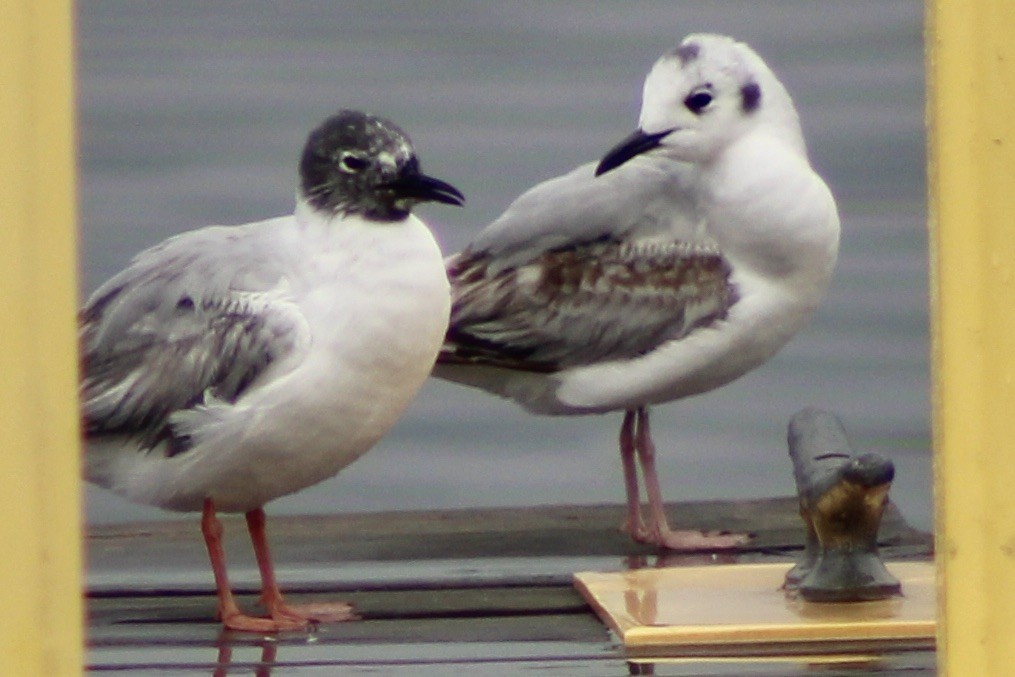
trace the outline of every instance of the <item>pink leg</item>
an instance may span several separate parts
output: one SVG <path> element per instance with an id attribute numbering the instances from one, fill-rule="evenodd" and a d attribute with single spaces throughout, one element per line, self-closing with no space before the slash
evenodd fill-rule
<path id="1" fill-rule="evenodd" d="M 225 627 L 233 630 L 255 632 L 277 632 L 281 630 L 301 629 L 307 624 L 280 623 L 273 619 L 252 617 L 244 614 L 239 609 L 231 590 L 226 570 L 224 552 L 222 541 L 223 528 L 217 517 L 214 502 L 208 497 L 203 504 L 201 527 L 211 562 L 218 595 L 218 615 Z"/>
<path id="2" fill-rule="evenodd" d="M 255 670 L 255 677 L 270 677 L 277 660 L 277 644 L 272 642 L 267 642 L 262 645 L 262 652 L 260 660 L 260 664 Z"/>
<path id="3" fill-rule="evenodd" d="M 627 410 L 625 414 L 620 433 L 619 443 L 624 477 L 627 507 L 627 516 L 622 530 L 630 534 L 634 539 L 638 540 L 646 537 L 646 530 L 642 519 L 635 454 L 634 429 L 635 414 L 634 410 Z"/>
<path id="4" fill-rule="evenodd" d="M 726 534 L 697 531 L 672 531 L 668 524 L 655 465 L 655 449 L 649 426 L 649 417 L 647 408 L 643 407 L 637 410 L 635 437 L 635 444 L 641 465 L 650 510 L 651 518 L 646 541 L 672 550 L 683 551 L 717 550 L 734 548 L 749 541 L 749 536 L 742 534 Z"/>
<path id="5" fill-rule="evenodd" d="M 214 670 L 211 677 L 227 677 L 229 669 L 232 664 L 232 648 L 227 644 L 219 645 L 215 670 Z"/>
<path id="6" fill-rule="evenodd" d="M 312 622 L 338 622 L 358 619 L 350 604 L 340 602 L 291 605 L 285 602 L 277 583 L 267 540 L 265 527 L 266 517 L 263 509 L 258 508 L 246 513 L 246 519 L 262 581 L 261 599 L 272 619 L 280 623 L 294 623 L 302 627 Z"/>

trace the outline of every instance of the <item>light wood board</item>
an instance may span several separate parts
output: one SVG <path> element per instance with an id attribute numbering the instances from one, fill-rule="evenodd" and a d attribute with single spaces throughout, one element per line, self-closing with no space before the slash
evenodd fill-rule
<path id="1" fill-rule="evenodd" d="M 850 643 L 867 648 L 881 641 L 917 640 L 932 641 L 935 630 L 934 568 L 930 562 L 901 562 L 888 564 L 889 571 L 902 582 L 903 596 L 875 602 L 841 603 L 813 603 L 788 596 L 781 588 L 788 564 L 756 564 L 674 567 L 606 573 L 587 572 L 575 574 L 575 585 L 602 620 L 620 636 L 627 648 L 709 646 L 765 647 L 774 645 L 793 654 L 798 651 L 821 652 L 822 643 L 833 643 L 837 652 Z"/>

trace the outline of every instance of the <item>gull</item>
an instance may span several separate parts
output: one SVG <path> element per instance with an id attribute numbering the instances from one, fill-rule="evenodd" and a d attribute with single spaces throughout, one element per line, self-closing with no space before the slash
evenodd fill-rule
<path id="1" fill-rule="evenodd" d="M 329 478 L 362 455 L 397 421 L 429 374 L 446 330 L 450 303 L 449 288 L 440 251 L 428 227 L 410 212 L 422 200 L 461 205 L 465 199 L 455 187 L 423 174 L 408 136 L 388 120 L 356 111 L 341 110 L 310 133 L 301 157 L 294 214 L 239 226 L 213 226 L 177 235 L 139 254 L 127 268 L 94 291 L 79 315 L 82 357 L 81 408 L 87 443 L 85 478 L 131 500 L 175 511 L 198 511 L 216 582 L 219 615 L 226 628 L 258 632 L 300 629 L 311 623 L 355 619 L 351 606 L 343 603 L 288 605 L 277 584 L 265 532 L 264 503 Z M 217 511 L 244 512 L 262 580 L 261 599 L 268 617 L 245 616 L 236 605 L 227 576 Z"/>
<path id="2" fill-rule="evenodd" d="M 729 549 L 748 540 L 744 535 L 671 530 L 665 517 L 649 423 L 649 407 L 719 388 L 764 363 L 804 326 L 826 291 L 838 255 L 839 220 L 833 195 L 809 163 L 797 113 L 788 92 L 761 58 L 747 45 L 721 35 L 693 34 L 656 62 L 646 78 L 638 130 L 594 164 L 588 164 L 529 189 L 464 249 L 446 260 L 453 296 L 450 328 L 434 374 L 508 398 L 530 412 L 545 415 L 578 415 L 625 411 L 619 442 L 627 497 L 626 529 L 637 540 L 676 550 Z M 650 513 L 648 521 L 642 517 L 636 461 L 640 462 Z"/>

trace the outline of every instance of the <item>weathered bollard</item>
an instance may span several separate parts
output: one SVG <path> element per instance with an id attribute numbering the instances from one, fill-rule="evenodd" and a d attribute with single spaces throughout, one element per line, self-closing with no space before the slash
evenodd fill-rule
<path id="1" fill-rule="evenodd" d="M 807 541 L 803 557 L 786 575 L 785 588 L 800 595 L 804 600 L 819 602 L 840 602 L 877 600 L 901 594 L 901 584 L 888 571 L 879 556 L 876 539 L 894 473 L 893 463 L 875 454 L 855 455 L 847 439 L 842 425 L 834 415 L 814 408 L 806 408 L 793 416 L 789 424 L 788 439 L 800 503 L 800 512 L 807 528 Z"/>

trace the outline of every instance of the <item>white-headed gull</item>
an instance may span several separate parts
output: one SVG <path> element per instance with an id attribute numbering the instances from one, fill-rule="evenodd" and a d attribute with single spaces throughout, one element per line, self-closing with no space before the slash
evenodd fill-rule
<path id="1" fill-rule="evenodd" d="M 450 299 L 441 253 L 426 225 L 409 212 L 422 200 L 462 205 L 463 198 L 456 188 L 421 173 L 410 139 L 390 121 L 343 109 L 310 133 L 299 164 L 300 181 L 294 215 L 237 226 L 214 226 L 178 235 L 139 254 L 128 268 L 97 289 L 80 312 L 82 418 L 87 438 L 86 478 L 131 500 L 172 510 L 203 512 L 202 528 L 215 576 L 221 620 L 230 629 L 267 632 L 305 627 L 309 622 L 354 618 L 349 604 L 288 605 L 278 589 L 265 534 L 263 504 L 331 477 L 367 451 L 396 422 L 430 372 L 447 327 Z M 244 512 L 260 570 L 267 618 L 247 616 L 238 609 L 227 580 L 217 511 Z"/>
<path id="2" fill-rule="evenodd" d="M 796 110 L 784 86 L 752 48 L 723 35 L 691 35 L 657 61 L 646 78 L 639 129 L 602 159 L 528 190 L 466 248 L 446 260 L 453 291 L 451 326 L 435 372 L 437 376 L 500 394 L 536 414 L 565 415 L 626 411 L 620 437 L 628 510 L 626 528 L 638 539 L 679 550 L 735 547 L 745 536 L 670 530 L 663 510 L 649 426 L 648 407 L 721 387 L 765 362 L 801 329 L 825 293 L 838 255 L 839 220 L 833 195 L 809 163 Z M 651 512 L 647 523 L 641 517 L 635 454 L 640 461 Z"/>

